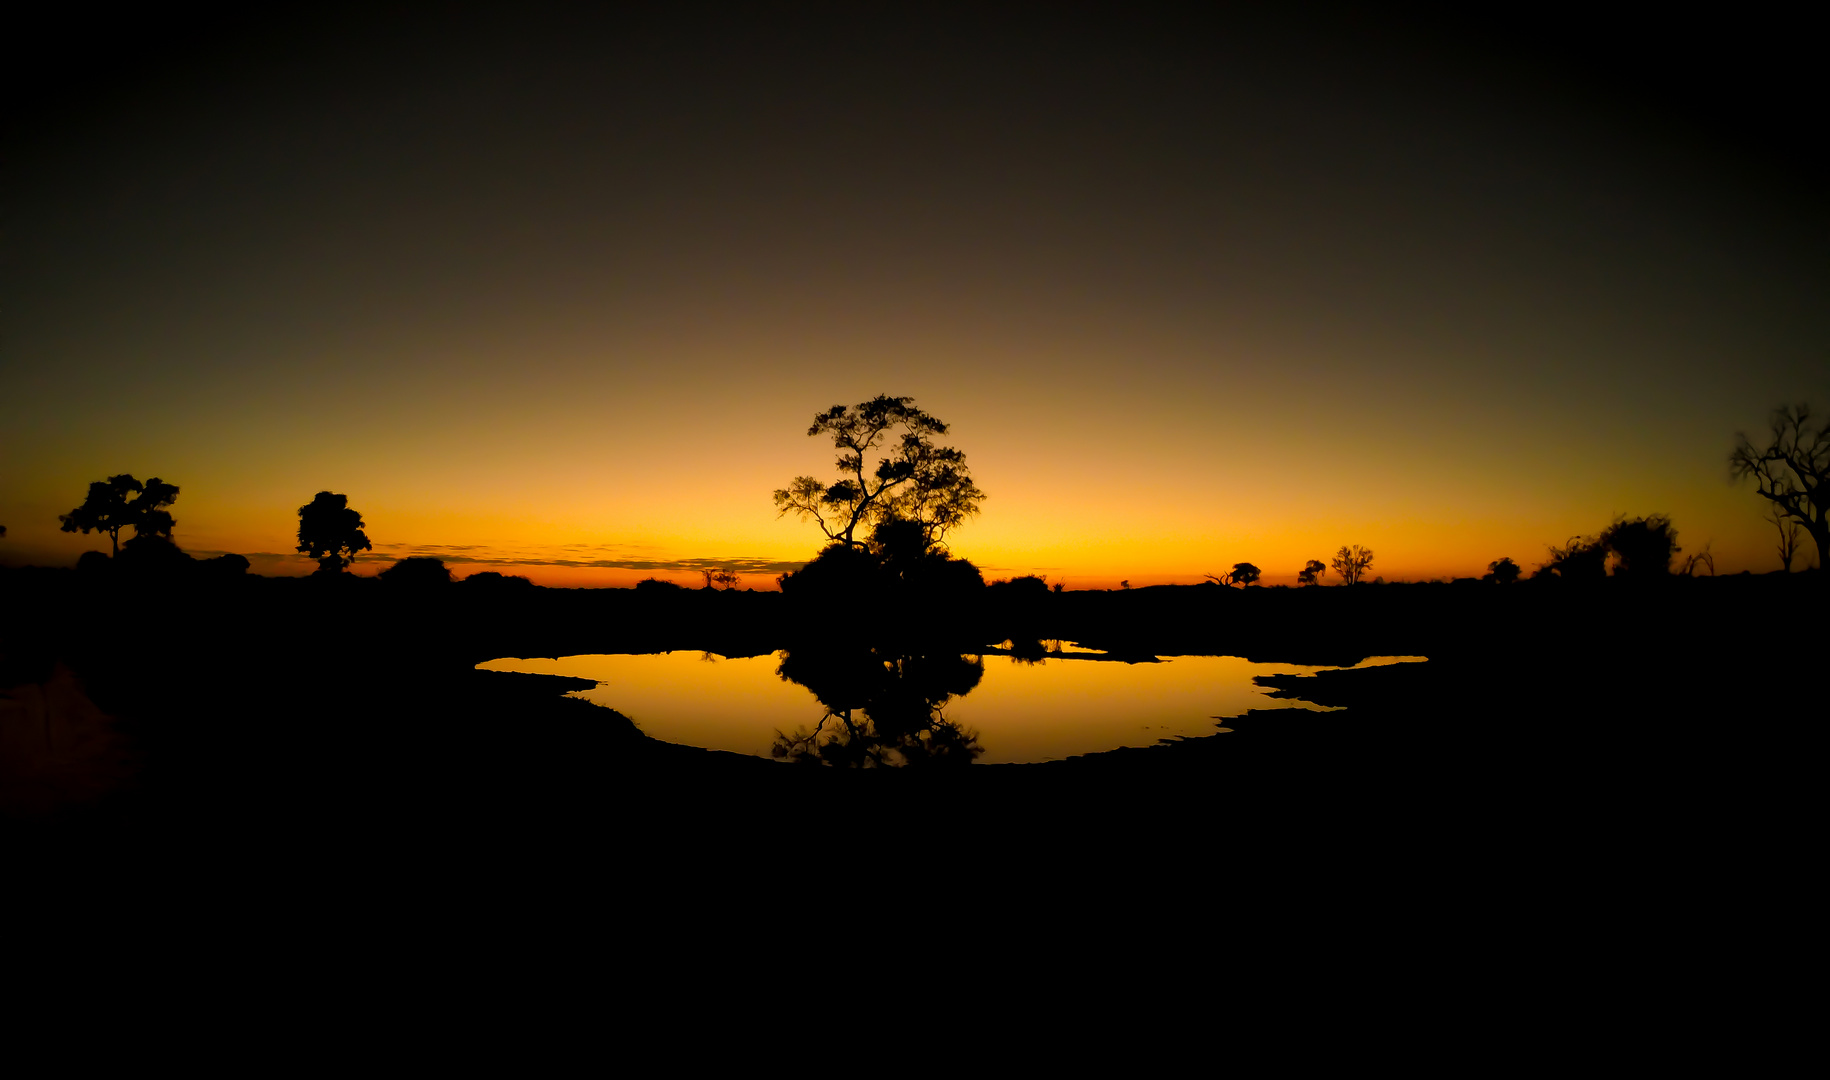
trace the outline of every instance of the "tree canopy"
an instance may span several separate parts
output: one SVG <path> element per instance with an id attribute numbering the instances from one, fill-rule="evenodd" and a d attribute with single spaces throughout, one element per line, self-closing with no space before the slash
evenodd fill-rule
<path id="1" fill-rule="evenodd" d="M 881 396 L 853 407 L 838 405 L 816 415 L 807 435 L 830 437 L 840 452 L 835 465 L 842 477 L 830 485 L 813 476 L 800 476 L 772 495 L 779 512 L 813 520 L 827 538 L 856 548 L 867 545 L 858 535 L 859 526 L 874 528 L 888 521 L 908 521 L 918 525 L 927 546 L 941 543 L 946 533 L 977 513 L 985 495 L 972 480 L 962 451 L 934 444 L 931 437 L 947 434 L 947 424 L 913 406 L 913 398 Z M 869 460 L 881 446 L 883 453 L 873 465 Z"/>
<path id="2" fill-rule="evenodd" d="M 87 496 L 82 504 L 67 514 L 60 515 L 61 531 L 89 533 L 93 531 L 106 532 L 110 537 L 114 555 L 120 552 L 119 533 L 124 528 L 132 526 L 137 536 L 170 538 L 176 520 L 164 508 L 174 504 L 180 489 L 154 476 L 143 484 L 130 474 L 121 474 L 90 484 Z"/>
<path id="3" fill-rule="evenodd" d="M 361 551 L 370 550 L 372 545 L 363 531 L 364 523 L 359 513 L 348 507 L 346 495 L 322 491 L 317 493 L 312 502 L 299 508 L 298 551 L 318 560 L 321 573 L 340 573 Z"/>
<path id="4" fill-rule="evenodd" d="M 1738 442 L 1730 457 L 1731 474 L 1738 479 L 1753 479 L 1759 495 L 1770 502 L 1775 513 L 1799 524 L 1817 543 L 1819 569 L 1830 569 L 1830 418 L 1815 421 L 1808 403 L 1775 410 L 1770 419 L 1770 439 L 1766 447 L 1756 447 L 1744 433 L 1737 436 Z"/>

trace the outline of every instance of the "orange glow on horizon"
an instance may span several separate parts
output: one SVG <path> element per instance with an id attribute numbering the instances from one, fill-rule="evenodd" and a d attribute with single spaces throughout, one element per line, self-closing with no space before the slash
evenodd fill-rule
<path id="1" fill-rule="evenodd" d="M 882 33 L 774 12 L 703 20 L 454 16 L 406 55 L 385 34 L 267 35 L 245 26 L 234 47 L 190 41 L 138 61 L 195 73 L 169 83 L 84 47 L 67 55 L 93 87 L 22 128 L 8 190 L 0 399 L 0 563 L 66 565 L 108 540 L 57 531 L 90 482 L 125 471 L 178 484 L 176 541 L 189 552 L 246 554 L 258 573 L 308 573 L 295 551 L 296 510 L 321 489 L 347 495 L 375 545 L 355 573 L 416 553 L 557 586 L 626 586 L 649 576 L 699 586 L 698 567 L 732 565 L 754 589 L 819 551 L 817 529 L 776 515 L 769 495 L 801 474 L 833 479 L 833 446 L 804 434 L 820 409 L 901 394 L 943 421 L 989 500 L 951 543 L 991 579 L 1034 573 L 1077 589 L 1193 582 L 1250 561 L 1273 586 L 1346 544 L 1373 548 L 1371 576 L 1393 581 L 1477 576 L 1503 556 L 1530 571 L 1554 545 L 1625 515 L 1670 514 L 1686 555 L 1709 548 L 1719 574 L 1779 568 L 1760 499 L 1726 475 L 1737 430 L 1758 435 L 1776 404 L 1830 400 L 1820 187 L 1789 136 L 1765 147 L 1673 97 L 1549 76 L 1479 36 L 1392 33 L 1321 46 L 1308 19 L 1171 34 L 1116 11 L 1082 20 L 927 20 Z M 1768 119 L 1805 106 L 1761 93 Z M 253 62 L 284 41 L 285 62 Z"/>

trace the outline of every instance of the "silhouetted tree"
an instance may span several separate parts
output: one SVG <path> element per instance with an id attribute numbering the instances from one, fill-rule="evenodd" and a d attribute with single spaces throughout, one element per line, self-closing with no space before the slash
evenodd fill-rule
<path id="1" fill-rule="evenodd" d="M 1682 550 L 1677 543 L 1677 533 L 1667 515 L 1655 514 L 1633 519 L 1617 518 L 1598 538 L 1599 544 L 1617 557 L 1613 572 L 1617 576 L 1642 579 L 1667 576 L 1670 572 L 1671 557 Z"/>
<path id="2" fill-rule="evenodd" d="M 1351 547 L 1343 546 L 1331 562 L 1332 567 L 1342 578 L 1345 584 L 1350 586 L 1359 583 L 1365 572 L 1373 562 L 1374 552 L 1357 544 Z"/>
<path id="3" fill-rule="evenodd" d="M 779 512 L 813 519 L 828 539 L 852 546 L 865 546 L 857 536 L 858 527 L 894 518 L 918 523 L 929 545 L 940 542 L 947 532 L 978 512 L 985 495 L 972 481 L 961 450 L 934 445 L 930 436 L 947 434 L 947 425 L 913 406 L 913 398 L 880 396 L 851 408 L 837 405 L 815 417 L 808 436 L 829 435 L 841 452 L 835 465 L 843 477 L 830 486 L 811 476 L 796 477 L 789 487 L 773 492 Z M 888 454 L 873 465 L 866 458 L 883 443 Z"/>
<path id="4" fill-rule="evenodd" d="M 1693 576 L 1698 570 L 1706 567 L 1711 577 L 1715 576 L 1715 566 L 1709 543 L 1706 543 L 1704 549 L 1687 557 L 1680 572 L 1685 577 Z"/>
<path id="5" fill-rule="evenodd" d="M 1798 523 L 1817 543 L 1819 570 L 1830 569 L 1830 417 L 1814 425 L 1809 405 L 1803 405 L 1775 410 L 1770 420 L 1771 442 L 1764 448 L 1756 448 L 1745 434 L 1738 433 L 1738 443 L 1730 458 L 1731 472 L 1737 479 L 1754 479 L 1758 493 L 1787 518 Z"/>
<path id="6" fill-rule="evenodd" d="M 1297 576 L 1298 584 L 1306 586 L 1318 584 L 1320 576 L 1326 572 L 1327 568 L 1325 564 L 1319 560 L 1309 560 Z"/>
<path id="7" fill-rule="evenodd" d="M 452 583 L 452 575 L 442 560 L 434 557 L 412 556 L 398 561 L 378 575 L 380 579 L 393 585 L 409 587 L 435 587 Z"/>
<path id="8" fill-rule="evenodd" d="M 362 551 L 371 550 L 372 545 L 363 531 L 364 524 L 359 513 L 348 507 L 346 495 L 322 491 L 317 493 L 312 502 L 299 508 L 298 551 L 318 560 L 320 573 L 333 574 L 341 572 Z"/>
<path id="9" fill-rule="evenodd" d="M 1521 569 L 1510 557 L 1503 557 L 1489 564 L 1488 573 L 1482 577 L 1483 581 L 1501 584 L 1511 584 L 1517 582 L 1521 575 Z"/>
<path id="10" fill-rule="evenodd" d="M 1798 550 L 1801 530 L 1797 522 L 1787 515 L 1782 508 L 1772 505 L 1763 519 L 1776 526 L 1779 535 L 1777 550 L 1781 560 L 1784 572 L 1790 573 Z"/>
<path id="11" fill-rule="evenodd" d="M 106 532 L 110 537 L 114 555 L 120 554 L 119 534 L 122 528 L 133 527 L 136 536 L 161 536 L 169 539 L 176 522 L 164 508 L 174 504 L 180 489 L 155 477 L 143 484 L 130 474 L 122 474 L 91 483 L 85 502 L 68 514 L 60 515 L 61 531 L 89 533 L 93 531 Z"/>

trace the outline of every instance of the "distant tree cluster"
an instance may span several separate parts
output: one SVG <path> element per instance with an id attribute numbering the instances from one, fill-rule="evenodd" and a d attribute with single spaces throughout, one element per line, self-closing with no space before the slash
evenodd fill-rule
<path id="1" fill-rule="evenodd" d="M 1551 545 L 1549 558 L 1533 576 L 1552 576 L 1573 581 L 1598 580 L 1608 575 L 1611 559 L 1615 576 L 1643 580 L 1670 575 L 1670 560 L 1682 550 L 1677 543 L 1677 533 L 1668 515 L 1653 514 L 1637 518 L 1618 517 L 1598 535 L 1573 537 L 1561 546 Z"/>

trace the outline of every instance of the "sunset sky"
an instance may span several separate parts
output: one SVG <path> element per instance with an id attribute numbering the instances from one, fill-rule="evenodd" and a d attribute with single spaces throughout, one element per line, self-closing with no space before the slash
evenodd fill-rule
<path id="1" fill-rule="evenodd" d="M 176 540 L 191 553 L 242 552 L 260 573 L 301 573 L 296 510 L 321 489 L 347 494 L 376 545 L 360 572 L 412 553 L 556 584 L 626 584 L 651 575 L 698 583 L 697 566 L 736 566 L 758 588 L 818 550 L 813 526 L 777 516 L 769 494 L 798 474 L 831 475 L 832 445 L 804 434 L 816 410 L 899 394 L 946 421 L 989 500 L 952 546 L 995 578 L 1038 571 L 1073 588 L 1194 580 L 1249 559 L 1277 584 L 1346 543 L 1368 545 L 1388 580 L 1474 575 L 1499 556 L 1540 563 L 1546 546 L 1625 514 L 1670 513 L 1687 553 L 1709 542 L 1720 572 L 1779 567 L 1760 501 L 1726 474 L 1736 431 L 1760 434 L 1773 407 L 1803 400 L 1830 409 L 1825 191 L 1796 32 L 1431 26 L 1335 19 L 1189 22 L 1041 6 L 998 17 L 916 6 L 860 17 L 836 8 L 669 9 L 670 15 L 431 15 L 205 27 L 202 16 L 65 30 L 40 45 L 60 77 L 19 89 L 6 134 L 0 290 L 0 561 L 66 565 L 108 539 L 57 531 L 90 482 L 121 471 L 179 484 Z"/>

